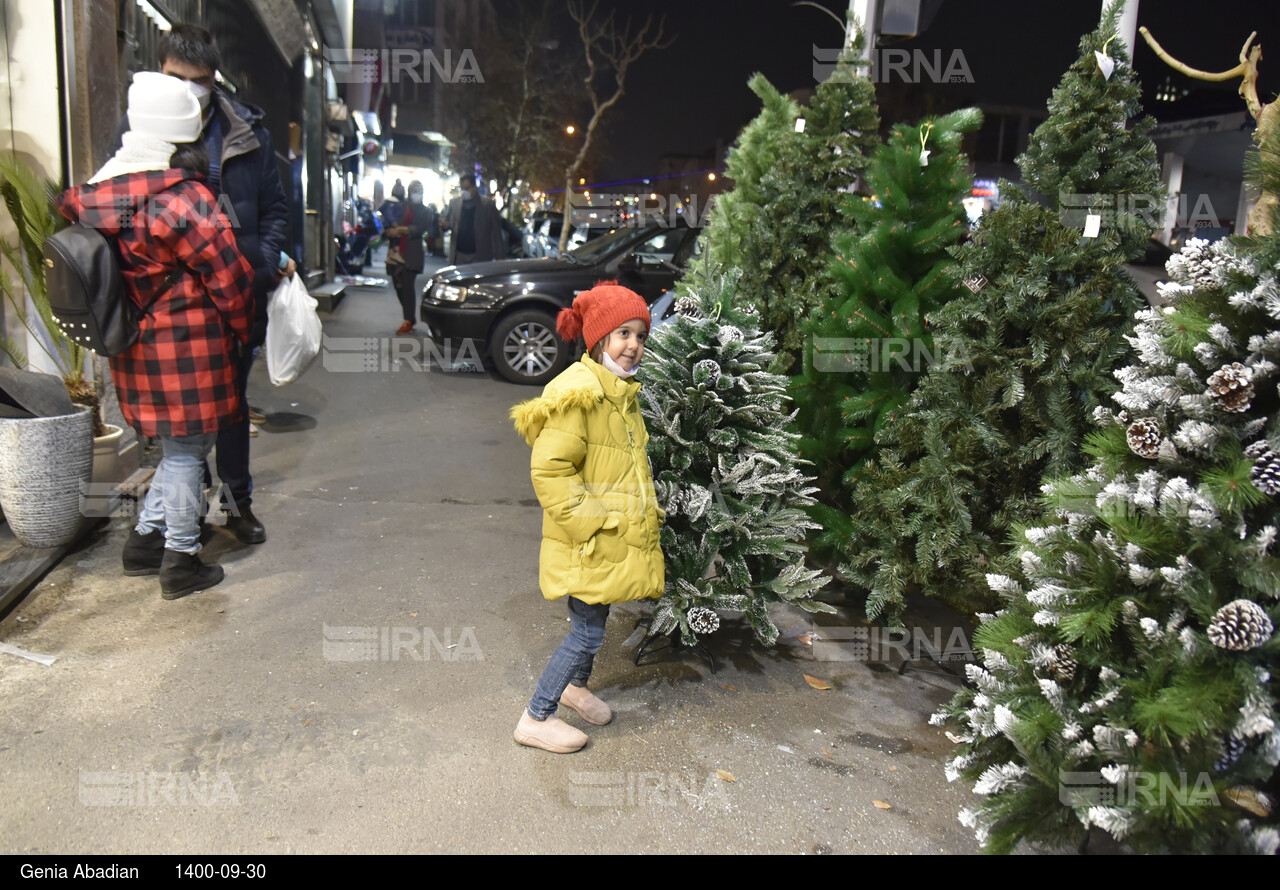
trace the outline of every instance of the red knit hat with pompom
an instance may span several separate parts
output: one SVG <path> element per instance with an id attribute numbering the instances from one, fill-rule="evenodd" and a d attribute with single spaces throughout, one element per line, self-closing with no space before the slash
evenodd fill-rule
<path id="1" fill-rule="evenodd" d="M 589 353 L 598 342 L 623 324 L 634 319 L 641 319 L 648 329 L 651 325 L 650 309 L 643 298 L 632 290 L 618 285 L 616 281 L 600 281 L 592 289 L 578 293 L 571 308 L 562 309 L 557 318 L 556 328 L 562 339 L 570 342 L 582 335 Z"/>

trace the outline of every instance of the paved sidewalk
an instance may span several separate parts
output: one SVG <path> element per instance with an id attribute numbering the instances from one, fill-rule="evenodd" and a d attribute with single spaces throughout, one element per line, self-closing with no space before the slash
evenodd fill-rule
<path id="1" fill-rule="evenodd" d="M 392 290 L 352 288 L 325 325 L 327 335 L 358 344 L 326 351 L 298 382 L 275 390 L 258 364 L 250 397 L 270 418 L 254 445 L 255 511 L 268 527 L 267 543 L 247 549 L 220 531 L 205 552 L 227 569 L 223 585 L 175 602 L 162 602 L 156 578 L 125 578 L 118 563 L 128 519 L 63 561 L 0 627 L 0 641 L 58 658 L 50 667 L 0 653 L 0 850 L 12 853 L 623 852 L 974 852 L 977 844 L 955 818 L 969 791 L 945 782 L 941 762 L 952 746 L 926 718 L 956 688 L 952 680 L 853 662 L 820 662 L 798 637 L 811 628 L 802 613 L 778 613 L 784 637 L 774 652 L 759 650 L 746 627 L 729 620 L 708 642 L 720 665 L 714 675 L 694 657 L 638 668 L 631 663 L 646 604 L 615 607 L 592 685 L 618 712 L 613 725 L 589 729 L 592 742 L 578 755 L 555 755 L 518 747 L 510 734 L 542 668 L 568 627 L 564 605 L 545 602 L 536 587 L 540 515 L 528 478 L 528 450 L 506 419 L 510 406 L 537 393 L 486 374 L 452 374 L 422 366 L 429 350 L 392 336 L 400 315 Z M 834 689 L 813 690 L 802 675 L 824 678 Z"/>

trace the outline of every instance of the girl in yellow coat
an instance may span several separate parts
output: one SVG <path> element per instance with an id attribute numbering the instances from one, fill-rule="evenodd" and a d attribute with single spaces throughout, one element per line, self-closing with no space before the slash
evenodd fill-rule
<path id="1" fill-rule="evenodd" d="M 602 282 L 579 295 L 557 318 L 557 332 L 567 341 L 582 336 L 588 353 L 549 383 L 541 396 L 515 406 L 510 413 L 517 430 L 532 447 L 531 478 L 544 513 L 540 561 L 540 586 L 547 600 L 566 598 L 572 628 L 551 659 L 513 736 L 518 743 L 560 753 L 580 750 L 589 737 L 554 716 L 558 704 L 565 703 L 590 724 L 605 725 L 614 717 L 610 708 L 586 688 L 596 653 L 602 644 L 611 603 L 662 596 L 665 580 L 658 532 L 662 515 L 657 504 L 646 449 L 648 437 L 638 404 L 639 382 L 633 379 L 642 357 L 650 323 L 649 309 L 641 296 L 613 282 Z"/>

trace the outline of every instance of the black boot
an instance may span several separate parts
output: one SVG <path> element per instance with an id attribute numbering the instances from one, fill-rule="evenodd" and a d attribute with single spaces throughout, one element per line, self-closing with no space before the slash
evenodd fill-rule
<path id="1" fill-rule="evenodd" d="M 183 553 L 165 548 L 163 555 L 163 561 L 159 572 L 163 600 L 174 600 L 195 592 L 210 588 L 223 581 L 224 571 L 220 566 L 203 564 L 197 554 Z"/>
<path id="2" fill-rule="evenodd" d="M 165 539 L 162 531 L 154 530 L 144 535 L 138 533 L 134 528 L 125 544 L 122 555 L 124 574 L 128 576 L 139 576 L 154 575 L 160 573 L 165 547 Z"/>
<path id="3" fill-rule="evenodd" d="M 265 528 L 252 512 L 250 505 L 246 503 L 242 505 L 236 505 L 228 516 L 225 527 L 229 531 L 243 544 L 258 544 L 266 541 Z"/>

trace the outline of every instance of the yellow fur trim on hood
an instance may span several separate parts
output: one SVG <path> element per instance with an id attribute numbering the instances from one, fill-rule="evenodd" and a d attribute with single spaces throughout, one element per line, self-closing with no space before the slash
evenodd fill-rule
<path id="1" fill-rule="evenodd" d="M 527 445 L 533 445 L 549 417 L 556 412 L 571 408 L 590 409 L 594 404 L 603 400 L 604 394 L 598 385 L 594 387 L 577 387 L 569 389 L 561 389 L 515 405 L 510 409 L 510 417 L 514 423 L 516 431 L 525 438 Z"/>

